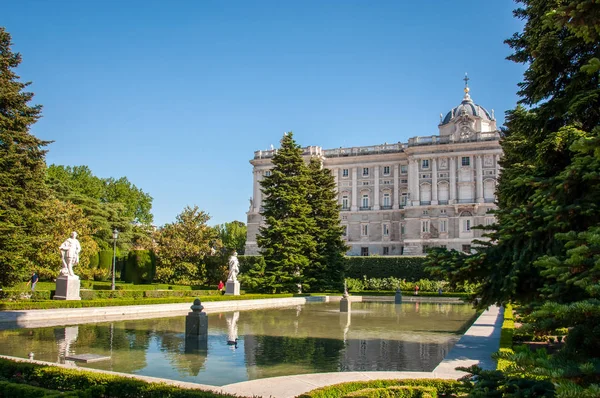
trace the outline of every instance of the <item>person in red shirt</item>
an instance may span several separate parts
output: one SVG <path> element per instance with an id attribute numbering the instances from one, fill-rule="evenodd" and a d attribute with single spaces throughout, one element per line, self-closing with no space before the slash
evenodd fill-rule
<path id="1" fill-rule="evenodd" d="M 224 287 L 224 282 L 223 284 L 222 280 L 220 280 L 218 286 L 218 291 L 222 292 Z"/>
<path id="2" fill-rule="evenodd" d="M 418 293 L 419 289 L 420 289 L 418 285 L 415 285 L 414 290 L 414 295 L 418 295 Z"/>

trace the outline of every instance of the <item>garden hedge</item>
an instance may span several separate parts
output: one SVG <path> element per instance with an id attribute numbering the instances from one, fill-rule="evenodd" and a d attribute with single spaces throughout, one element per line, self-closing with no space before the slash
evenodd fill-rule
<path id="1" fill-rule="evenodd" d="M 406 280 L 412 282 L 422 279 L 439 279 L 434 277 L 424 269 L 425 257 L 393 256 L 346 256 L 346 265 L 345 278 L 384 278 L 393 277 Z M 239 256 L 240 268 L 240 274 L 243 275 L 257 271 L 264 266 L 264 259 L 259 255 L 248 255 L 246 256 Z"/>
<path id="2" fill-rule="evenodd" d="M 121 280 L 127 282 L 136 284 L 151 283 L 154 277 L 156 269 L 156 258 L 154 252 L 149 250 L 131 250 L 129 253 L 123 269 L 121 273 Z"/>
<path id="3" fill-rule="evenodd" d="M 430 273 L 426 272 L 424 268 L 425 257 L 389 256 L 352 256 L 346 258 L 347 267 L 345 275 L 348 278 L 384 278 L 393 277 L 406 280 L 412 282 L 422 279 L 438 279 L 432 277 Z"/>
<path id="4" fill-rule="evenodd" d="M 507 359 L 505 359 L 501 356 L 514 353 L 513 348 L 513 335 L 515 330 L 514 317 L 512 307 L 510 304 L 506 304 L 504 310 L 504 319 L 501 330 L 499 349 L 499 356 L 497 359 L 497 370 L 503 370 L 509 367 L 513 362 Z"/>
<path id="5" fill-rule="evenodd" d="M 141 397 L 148 398 L 195 398 L 236 397 L 232 395 L 192 389 L 185 389 L 161 383 L 150 383 L 137 379 L 75 369 L 67 369 L 59 367 L 16 361 L 0 358 L 0 378 L 9 382 L 5 388 L 9 388 L 18 394 L 19 388 L 14 385 L 20 383 L 32 385 L 30 392 L 41 392 L 51 390 L 70 392 L 81 392 L 85 394 L 65 394 L 61 396 L 114 397 L 133 398 Z M 22 395 L 24 397 L 37 397 L 45 395 Z M 17 395 L 3 395 L 13 397 L 20 397 Z M 34 390 L 38 386 L 44 386 L 45 389 L 38 388 Z"/>
<path id="6" fill-rule="evenodd" d="M 320 388 L 311 391 L 300 395 L 296 398 L 341 398 L 346 396 L 350 393 L 366 389 L 387 389 L 393 386 L 401 386 L 428 387 L 437 390 L 438 397 L 452 397 L 456 395 L 462 387 L 462 383 L 456 380 L 434 379 L 397 379 L 393 380 L 375 380 L 360 382 L 348 382 Z M 417 397 L 420 395 L 412 395 Z"/>
<path id="7" fill-rule="evenodd" d="M 348 393 L 343 398 L 437 398 L 437 391 L 434 387 L 414 386 L 391 386 L 386 388 L 369 388 Z"/>
<path id="8" fill-rule="evenodd" d="M 59 300 L 37 301 L 29 301 L 6 302 L 0 303 L 0 310 L 20 310 L 41 309 L 64 308 L 80 308 L 95 307 L 114 306 L 137 305 L 162 304 L 189 303 L 193 302 L 192 297 L 170 297 L 168 298 L 145 298 L 142 300 L 138 298 L 113 298 L 90 300 L 71 300 L 63 301 Z M 305 294 L 246 294 L 238 296 L 225 296 L 221 295 L 201 296 L 200 298 L 202 302 L 217 301 L 240 300 L 262 299 L 273 298 L 300 297 L 308 296 Z"/>
<path id="9" fill-rule="evenodd" d="M 98 254 L 99 259 L 98 262 L 98 268 L 110 271 L 112 270 L 113 252 L 112 250 L 101 250 Z"/>

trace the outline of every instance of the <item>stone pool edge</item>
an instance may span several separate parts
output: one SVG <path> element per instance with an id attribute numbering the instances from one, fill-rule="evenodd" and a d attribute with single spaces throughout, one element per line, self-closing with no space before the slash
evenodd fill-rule
<path id="1" fill-rule="evenodd" d="M 476 364 L 485 369 L 495 369 L 495 364 L 490 355 L 499 349 L 500 332 L 503 318 L 503 309 L 493 305 L 481 314 L 455 345 L 441 363 L 431 372 L 348 372 L 320 373 L 286 376 L 260 379 L 221 386 L 213 386 L 138 375 L 121 373 L 87 368 L 80 368 L 69 365 L 25 359 L 0 355 L 0 358 L 4 358 L 24 362 L 29 362 L 52 366 L 110 374 L 143 380 L 150 382 L 158 382 L 185 388 L 199 389 L 245 396 L 257 396 L 277 398 L 291 398 L 314 389 L 329 385 L 352 381 L 365 381 L 377 379 L 436 378 L 447 379 L 456 379 L 461 377 L 466 373 L 454 370 L 459 366 L 467 367 Z M 353 296 L 359 301 L 364 300 L 358 296 Z M 324 296 L 318 296 L 325 302 Z"/>

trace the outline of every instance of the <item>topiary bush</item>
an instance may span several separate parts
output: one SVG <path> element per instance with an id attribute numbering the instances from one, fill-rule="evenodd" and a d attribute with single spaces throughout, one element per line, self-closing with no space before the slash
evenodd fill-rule
<path id="1" fill-rule="evenodd" d="M 147 250 L 133 250 L 129 252 L 125 265 L 124 272 L 122 272 L 121 279 L 126 282 L 137 284 L 151 283 L 154 277 L 156 270 L 156 258 L 154 252 Z"/>
<path id="2" fill-rule="evenodd" d="M 97 268 L 106 272 L 107 272 L 107 275 L 111 275 L 112 267 L 113 255 L 113 251 L 111 250 L 101 250 L 98 254 L 98 264 Z"/>

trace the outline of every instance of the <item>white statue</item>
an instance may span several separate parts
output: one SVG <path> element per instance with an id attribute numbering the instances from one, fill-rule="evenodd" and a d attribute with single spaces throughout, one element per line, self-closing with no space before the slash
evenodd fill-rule
<path id="1" fill-rule="evenodd" d="M 60 247 L 62 261 L 63 267 L 61 270 L 62 275 L 76 276 L 73 272 L 73 266 L 79 264 L 79 254 L 81 250 L 81 246 L 77 238 L 77 232 L 72 232 L 69 238 L 62 243 Z"/>
<path id="2" fill-rule="evenodd" d="M 239 273 L 239 262 L 237 258 L 237 253 L 235 250 L 232 255 L 229 258 L 229 263 L 228 261 L 229 269 L 229 273 L 227 281 L 236 282 L 237 280 L 237 276 Z"/>

